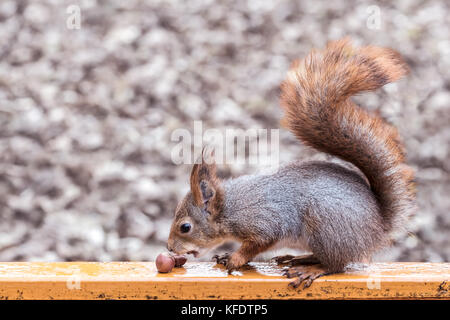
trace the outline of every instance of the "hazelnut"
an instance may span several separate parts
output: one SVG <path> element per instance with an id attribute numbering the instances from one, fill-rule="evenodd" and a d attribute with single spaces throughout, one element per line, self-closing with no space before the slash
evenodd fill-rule
<path id="1" fill-rule="evenodd" d="M 168 254 L 160 253 L 157 257 L 155 262 L 157 270 L 162 273 L 167 273 L 171 271 L 175 265 L 175 258 Z"/>

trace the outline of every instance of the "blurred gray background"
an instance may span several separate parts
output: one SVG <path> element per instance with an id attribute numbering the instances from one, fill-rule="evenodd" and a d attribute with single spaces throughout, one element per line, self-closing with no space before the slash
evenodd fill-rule
<path id="1" fill-rule="evenodd" d="M 177 128 L 193 130 L 193 120 L 202 120 L 205 128 L 278 128 L 281 114 L 278 101 L 279 87 L 292 60 L 308 53 L 312 47 L 322 47 L 330 40 L 349 35 L 356 44 L 370 44 L 393 47 L 405 57 L 412 71 L 408 77 L 377 92 L 357 97 L 357 101 L 371 110 L 377 110 L 390 122 L 398 127 L 407 147 L 409 161 L 417 171 L 419 211 L 409 226 L 411 233 L 377 256 L 377 260 L 404 261 L 449 261 L 450 257 L 450 10 L 448 1 L 210 1 L 144 1 L 120 0 L 54 1 L 1 0 L 0 7 L 0 261 L 150 260 L 163 250 L 176 204 L 187 190 L 190 165 L 173 165 L 171 133 Z M 285 162 L 295 159 L 327 157 L 302 146 L 286 130 L 280 130 L 280 161 Z M 257 171 L 257 167 L 228 164 L 220 167 L 223 177 Z M 80 29 L 71 29 L 67 24 L 73 12 L 71 5 L 80 8 Z M 380 20 L 372 20 L 378 9 Z"/>

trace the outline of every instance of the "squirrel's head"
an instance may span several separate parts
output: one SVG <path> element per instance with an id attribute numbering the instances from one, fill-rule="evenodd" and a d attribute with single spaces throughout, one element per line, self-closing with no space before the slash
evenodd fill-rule
<path id="1" fill-rule="evenodd" d="M 222 235 L 222 231 L 216 222 L 223 210 L 224 195 L 221 186 L 220 181 L 216 175 L 216 167 L 215 163 L 209 164 L 202 160 L 202 163 L 193 165 L 190 180 L 190 191 L 178 205 L 176 209 L 174 220 L 172 224 L 167 246 L 169 250 L 179 254 L 183 254 L 190 253 L 197 257 L 202 255 L 212 248 L 223 242 Z"/>

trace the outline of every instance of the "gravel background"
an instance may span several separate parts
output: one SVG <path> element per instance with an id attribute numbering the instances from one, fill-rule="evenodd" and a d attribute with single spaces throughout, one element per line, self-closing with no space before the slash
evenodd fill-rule
<path id="1" fill-rule="evenodd" d="M 410 225 L 412 234 L 402 239 L 393 248 L 377 255 L 378 260 L 419 261 L 450 261 L 450 43 L 449 36 L 450 8 L 446 1 L 307 1 L 101 1 L 34 1 L 0 1 L 0 260 L 68 260 L 151 260 L 163 249 L 176 203 L 186 191 L 190 165 L 173 165 L 171 133 L 177 128 L 193 130 L 193 120 L 202 120 L 205 128 L 277 128 L 280 115 L 278 104 L 279 85 L 292 59 L 303 56 L 313 47 L 322 47 L 327 41 L 348 35 L 358 44 L 374 44 L 393 47 L 403 54 L 413 71 L 409 77 L 376 93 L 358 97 L 357 101 L 373 110 L 378 109 L 385 118 L 398 127 L 407 147 L 410 162 L 417 170 L 419 212 Z M 282 162 L 298 158 L 322 158 L 326 156 L 300 146 L 288 132 L 280 130 L 280 158 Z M 68 5 L 78 5 L 81 9 L 81 28 L 72 30 L 66 27 Z M 234 176 L 254 171 L 256 166 L 221 165 L 222 176 Z M 370 28 L 371 5 L 378 5 L 381 20 L 380 29 Z"/>

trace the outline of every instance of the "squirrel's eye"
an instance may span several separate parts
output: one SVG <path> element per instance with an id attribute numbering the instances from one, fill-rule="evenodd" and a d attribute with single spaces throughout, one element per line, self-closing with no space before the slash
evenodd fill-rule
<path id="1" fill-rule="evenodd" d="M 188 223 L 185 223 L 180 226 L 180 230 L 182 233 L 186 233 L 190 231 L 191 227 L 192 226 Z"/>

